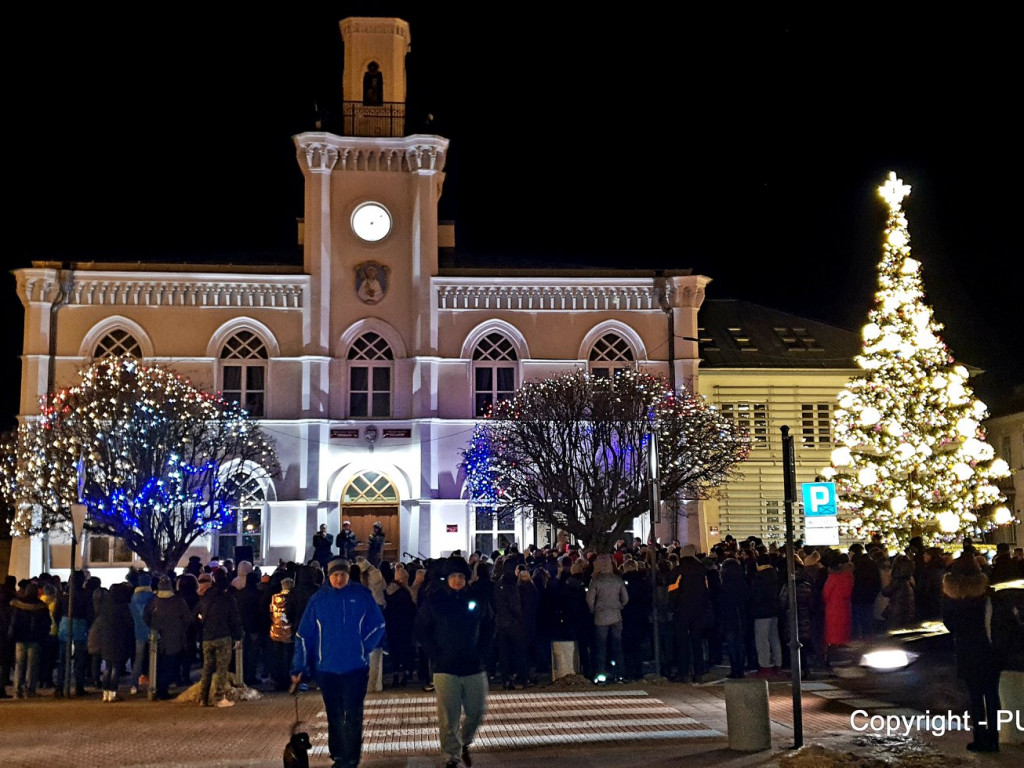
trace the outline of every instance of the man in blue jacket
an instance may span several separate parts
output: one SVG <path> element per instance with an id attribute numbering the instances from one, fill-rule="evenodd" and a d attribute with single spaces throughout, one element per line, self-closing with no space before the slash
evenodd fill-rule
<path id="1" fill-rule="evenodd" d="M 303 613 L 296 635 L 291 680 L 296 687 L 305 673 L 313 675 L 319 683 L 328 722 L 328 746 L 334 768 L 356 768 L 360 762 L 362 739 L 364 701 L 367 689 L 371 651 L 383 645 L 385 637 L 385 624 L 383 615 L 369 590 L 356 582 L 350 582 L 350 562 L 338 557 L 328 564 L 327 582 L 310 599 Z"/>

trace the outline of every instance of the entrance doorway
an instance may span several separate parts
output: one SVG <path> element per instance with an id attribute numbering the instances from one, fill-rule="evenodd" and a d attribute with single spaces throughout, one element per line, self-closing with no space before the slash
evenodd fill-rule
<path id="1" fill-rule="evenodd" d="M 401 534 L 399 497 L 397 489 L 388 476 L 368 470 L 353 478 L 344 489 L 340 506 L 341 520 L 349 520 L 359 543 L 355 551 L 356 555 L 367 556 L 369 539 L 375 522 L 381 522 L 385 537 L 382 559 L 393 563 L 398 561 Z"/>

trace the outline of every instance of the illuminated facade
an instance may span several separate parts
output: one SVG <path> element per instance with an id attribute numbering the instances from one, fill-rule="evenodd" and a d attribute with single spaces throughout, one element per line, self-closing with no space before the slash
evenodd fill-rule
<path id="1" fill-rule="evenodd" d="M 400 19 L 349 18 L 341 23 L 345 46 L 346 135 L 310 131 L 293 137 L 305 185 L 302 266 L 258 267 L 137 264 L 36 264 L 17 272 L 18 293 L 26 309 L 21 404 L 22 419 L 38 414 L 38 398 L 52 386 L 67 386 L 93 357 L 125 352 L 174 369 L 202 388 L 238 400 L 260 418 L 277 443 L 281 477 L 249 480 L 237 529 L 197 541 L 190 554 L 232 556 L 239 546 L 252 546 L 258 563 L 310 558 L 312 536 L 322 522 L 336 535 L 345 518 L 364 542 L 375 520 L 386 526 L 385 557 L 438 556 L 449 551 L 554 542 L 554 533 L 467 500 L 457 465 L 478 414 L 523 382 L 582 366 L 605 376 L 633 365 L 703 393 L 751 431 L 756 450 L 721 500 L 702 504 L 684 500 L 657 525 L 656 535 L 709 545 L 728 533 L 779 539 L 782 481 L 779 427 L 788 423 L 798 440 L 798 480 L 809 480 L 828 458 L 830 403 L 853 372 L 851 359 L 859 349 L 857 335 L 742 302 L 704 301 L 709 278 L 683 269 L 654 272 L 574 270 L 457 269 L 446 266 L 455 245 L 453 224 L 437 220 L 449 140 L 435 135 L 402 135 L 409 27 Z M 15 539 L 11 572 L 21 575 L 68 567 L 69 546 L 53 536 Z M 86 542 L 84 558 L 94 573 L 109 565 L 119 579 L 132 556 L 116 541 L 93 537 Z M 650 522 L 637 519 L 634 533 L 647 537 Z"/>

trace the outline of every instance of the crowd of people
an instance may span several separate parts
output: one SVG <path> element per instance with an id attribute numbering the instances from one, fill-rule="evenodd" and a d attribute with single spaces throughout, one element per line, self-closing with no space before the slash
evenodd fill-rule
<path id="1" fill-rule="evenodd" d="M 383 618 L 384 677 L 389 688 L 417 685 L 433 691 L 438 658 L 447 649 L 424 635 L 430 593 L 445 589 L 453 557 L 465 577 L 464 595 L 494 619 L 494 639 L 481 649 L 485 677 L 509 690 L 529 687 L 550 671 L 552 642 L 574 641 L 582 674 L 599 684 L 628 681 L 653 672 L 678 681 L 700 681 L 713 665 L 728 666 L 730 677 L 783 675 L 790 664 L 786 547 L 729 536 L 702 554 L 691 544 L 619 541 L 611 554 L 578 547 L 541 547 L 398 562 L 354 556 L 355 537 L 345 525 L 335 552 L 323 526 L 307 563 L 282 562 L 269 573 L 248 562 L 191 559 L 180 574 L 152 574 L 143 569 L 129 568 L 124 582 L 106 588 L 82 571 L 75 571 L 68 585 L 49 573 L 16 584 L 8 578 L 0 602 L 0 696 L 33 697 L 41 687 L 84 697 L 88 686 L 101 691 L 107 703 L 136 693 L 148 683 L 148 647 L 152 630 L 158 635 L 156 698 L 169 698 L 199 674 L 202 705 L 230 706 L 226 693 L 237 647 L 243 647 L 241 678 L 247 686 L 287 691 L 295 673 L 296 629 L 340 554 L 351 582 L 364 586 Z M 1000 545 L 991 563 L 968 542 L 959 557 L 914 539 L 904 552 L 889 553 L 878 538 L 844 548 L 798 546 L 793 553 L 802 673 L 828 668 L 851 642 L 928 619 L 946 619 L 955 633 L 973 620 L 956 616 L 957 600 L 974 592 L 955 588 L 958 579 L 984 585 L 1024 577 L 1024 550 Z M 991 683 L 991 669 L 970 671 Z M 63 653 L 71 633 L 71 659 Z M 991 696 L 992 685 L 978 695 Z"/>

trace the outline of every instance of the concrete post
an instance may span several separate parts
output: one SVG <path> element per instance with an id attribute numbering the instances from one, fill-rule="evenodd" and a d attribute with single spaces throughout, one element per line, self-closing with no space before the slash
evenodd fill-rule
<path id="1" fill-rule="evenodd" d="M 1024 731 L 1021 718 L 1024 711 L 1024 671 L 1010 670 L 1005 670 L 1000 674 L 999 689 L 1000 709 L 999 734 L 999 744 L 1024 744 Z M 1014 716 L 1013 720 L 1006 719 Z"/>
<path id="2" fill-rule="evenodd" d="M 727 726 L 730 750 L 752 752 L 772 749 L 768 699 L 768 681 L 756 679 L 729 680 L 725 683 Z"/>

